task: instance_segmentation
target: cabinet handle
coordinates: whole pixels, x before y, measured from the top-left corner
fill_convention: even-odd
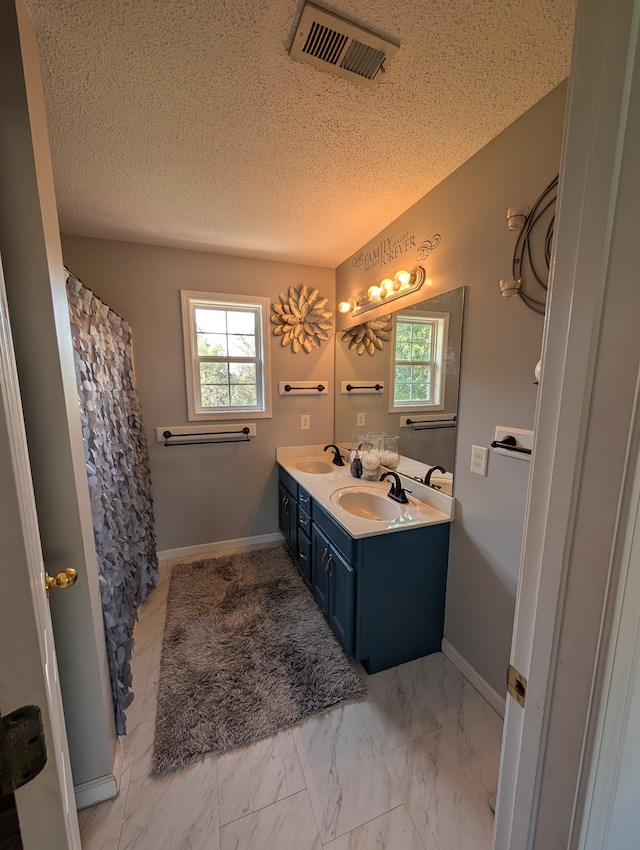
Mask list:
[[[299,501],[303,504],[308,504],[309,502],[309,498],[307,497],[299,496]]]
[[[299,519],[299,524],[302,526],[306,527],[308,524],[307,520]]]
[[[331,562],[332,558],[332,553],[329,552],[327,561],[325,567],[325,571],[328,572],[329,578],[330,576],[331,578],[332,574],[330,567]]]
[[[306,561],[307,559],[305,555],[300,551],[298,553],[298,557],[302,560]]]
[[[326,573],[327,570],[327,566],[325,562],[325,560],[328,554],[329,554],[329,550],[325,547],[321,560],[322,566],[323,564]]]

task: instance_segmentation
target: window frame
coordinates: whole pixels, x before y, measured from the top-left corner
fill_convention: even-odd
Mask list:
[[[399,311],[394,314],[391,343],[390,376],[389,413],[437,412],[445,410],[446,358],[448,341],[449,319],[449,312],[442,312],[417,310],[415,308],[410,311]],[[436,400],[432,402],[414,400],[409,403],[395,403],[395,373],[397,364],[407,361],[396,361],[396,336],[398,321],[408,323],[432,323],[436,328],[435,359],[429,362],[435,363],[435,388],[432,395]]]
[[[237,420],[245,420],[257,418],[271,418],[271,381],[269,333],[270,298],[260,296],[181,290],[181,298],[188,421],[210,420],[214,421]],[[223,309],[248,308],[256,314],[256,382],[260,403],[254,407],[240,406],[232,408],[209,408],[202,406],[202,398],[200,390],[200,363],[206,359],[197,353],[197,336],[195,320],[195,311],[198,307]]]

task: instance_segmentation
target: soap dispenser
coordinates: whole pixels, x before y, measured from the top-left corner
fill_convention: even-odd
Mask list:
[[[361,456],[362,447],[365,439],[364,435],[354,434],[352,436],[352,447],[350,455],[350,472],[353,477],[360,478],[363,470]]]

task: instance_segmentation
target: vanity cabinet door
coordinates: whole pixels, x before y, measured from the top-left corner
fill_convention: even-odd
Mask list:
[[[333,547],[328,556],[329,594],[329,620],[332,627],[340,639],[349,655],[353,653],[354,616],[355,594],[355,571]]]
[[[278,488],[279,500],[278,504],[279,520],[279,528],[284,537],[287,547],[295,559],[297,555],[296,501],[280,481]]]
[[[312,529],[312,585],[315,597],[328,618],[331,626],[343,644],[347,652],[351,654],[353,650],[355,571],[314,522]]]
[[[329,584],[328,561],[332,546],[327,539],[314,523],[312,527],[312,567],[311,571],[312,577],[312,588],[317,601],[324,612],[328,614],[329,606]]]

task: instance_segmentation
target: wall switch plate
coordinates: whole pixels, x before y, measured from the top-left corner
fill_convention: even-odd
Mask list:
[[[300,430],[310,430],[310,415],[300,415]]]
[[[479,475],[486,476],[487,474],[488,448],[475,445],[472,446],[471,468],[471,472]]]
[[[363,412],[359,412],[361,413],[357,413],[357,418],[356,425],[357,427],[361,427],[365,426],[365,413]]]

